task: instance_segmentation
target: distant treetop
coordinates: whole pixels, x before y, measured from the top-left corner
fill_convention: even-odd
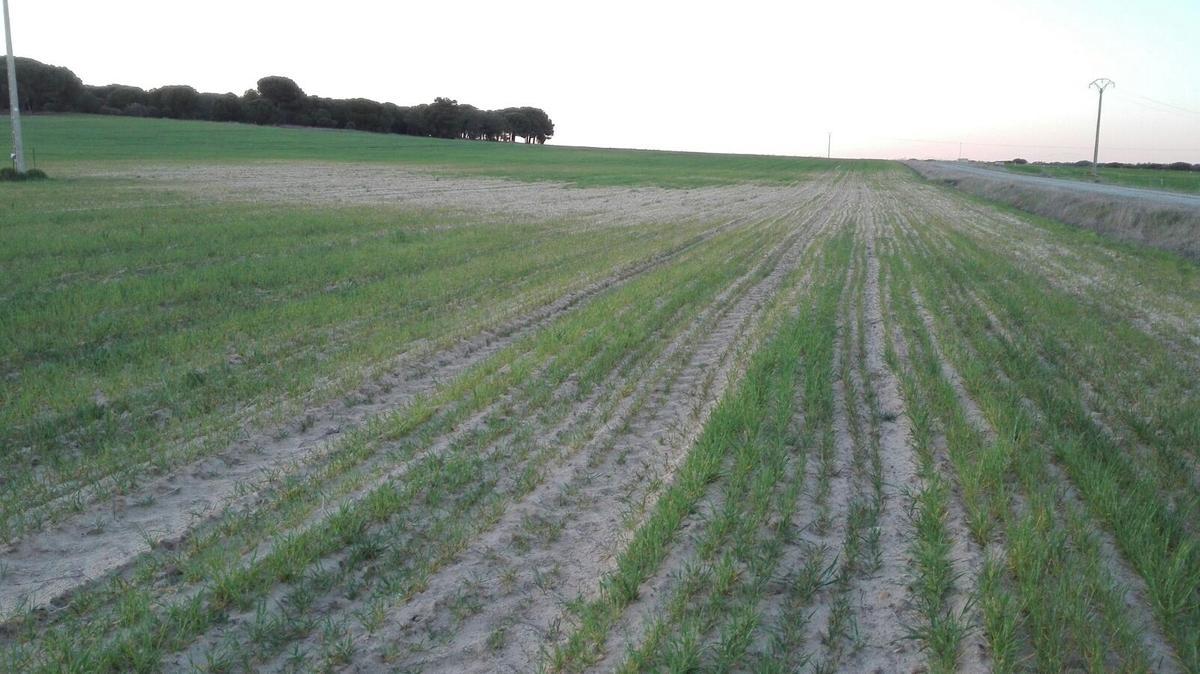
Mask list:
[[[513,142],[519,137],[526,143],[543,143],[554,135],[554,124],[545,111],[534,107],[519,107],[485,111],[441,96],[432,103],[408,107],[361,98],[333,99],[307,94],[294,80],[277,74],[264,77],[242,95],[200,92],[187,85],[170,85],[147,90],[132,86],[115,84],[101,86],[85,85],[71,70],[19,56],[16,61],[19,99],[23,110],[31,112],[76,112],[148,117],[246,122],[263,125],[288,125],[348,129],[432,137]],[[7,105],[7,81],[0,77],[0,105]]]

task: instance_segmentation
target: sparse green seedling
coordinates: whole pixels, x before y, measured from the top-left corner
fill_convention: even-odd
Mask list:
[[[0,357],[0,671],[311,671],[485,669],[495,661],[523,670],[832,672],[861,670],[1146,671],[1200,668],[1200,405],[1198,401],[1200,278],[1196,265],[963,196],[881,162],[541,148],[420,138],[127,118],[35,115],[28,125],[57,179],[5,186],[0,266],[5,272]]]

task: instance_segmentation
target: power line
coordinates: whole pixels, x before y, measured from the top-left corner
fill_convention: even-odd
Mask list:
[[[1154,104],[1149,104],[1145,102],[1137,100],[1133,98],[1125,96],[1118,96],[1119,99],[1126,102],[1131,103],[1144,109],[1162,113],[1179,112],[1177,111]]]
[[[875,137],[881,140],[891,140],[895,141],[953,145],[957,145],[981,147],[1003,147],[1020,149],[1024,148],[1047,149],[1067,149],[1072,150],[1087,149],[1086,146],[1074,146],[1027,144],[999,143],[993,143],[951,140],[909,138],[897,137]]]
[[[1163,113],[1170,113],[1188,115],[1200,115],[1200,111],[1192,110],[1139,95],[1129,96],[1117,94],[1120,100],[1133,104],[1148,110]]]
[[[1027,143],[996,143],[965,141],[941,139],[931,139],[896,137],[866,136],[867,139],[949,145],[956,145],[960,144],[966,147],[989,147],[1026,149],[1087,150],[1087,146],[1050,145]],[[1200,152],[1200,148],[1156,147],[1105,146],[1112,150],[1151,152]]]
[[[1144,100],[1182,113],[1200,115],[1200,111],[1189,109],[1169,103],[1161,101],[1137,94],[1133,96]]]
[[[1049,149],[1056,149],[1077,150],[1082,149],[1087,150],[1086,146],[1041,145],[1039,144],[1015,144],[993,143],[972,142],[966,141],[963,145],[986,147],[1000,147],[1021,149],[1022,148]]]

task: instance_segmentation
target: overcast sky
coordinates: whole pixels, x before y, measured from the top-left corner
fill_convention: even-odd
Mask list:
[[[401,2],[273,0],[10,0],[16,53],[71,68],[88,84],[190,84],[202,90],[242,92],[267,73],[291,76],[309,93],[335,97],[365,97],[408,105],[447,96],[485,108],[532,105],[544,108],[557,124],[556,144],[809,155],[825,155],[827,131],[832,131],[834,156],[956,157],[960,146],[969,158],[1090,159],[1097,95],[1087,84],[1098,76],[1114,79],[1118,87],[1106,94],[1100,160],[1200,160],[1200,0],[952,0],[661,2],[654,0]]]

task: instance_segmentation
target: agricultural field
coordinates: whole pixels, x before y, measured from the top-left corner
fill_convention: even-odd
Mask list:
[[[786,157],[613,150],[596,151],[588,148],[553,147],[542,154],[509,144],[485,143],[448,143],[440,139],[334,130],[294,129],[222,123],[82,115],[42,115],[25,119],[26,147],[38,166],[52,172],[60,165],[137,165],[148,162],[256,163],[278,161],[339,162],[397,165],[529,181],[552,181],[579,186],[634,186],[693,187],[748,182],[790,183],[796,174],[821,165],[820,160]],[[8,121],[2,120],[0,126],[7,133]]]
[[[1004,168],[1010,171],[1025,174],[1087,181],[1100,183],[1195,194],[1200,194],[1200,171],[1183,171],[1160,169],[1099,167],[1096,175],[1092,174],[1090,167],[1065,166],[1005,163]]]
[[[1200,671],[1200,268],[1185,259],[1017,212],[924,180],[900,163],[556,148],[156,120],[63,116],[29,118],[26,133],[51,181],[0,185],[0,671],[245,671],[654,671],[851,672]]]

